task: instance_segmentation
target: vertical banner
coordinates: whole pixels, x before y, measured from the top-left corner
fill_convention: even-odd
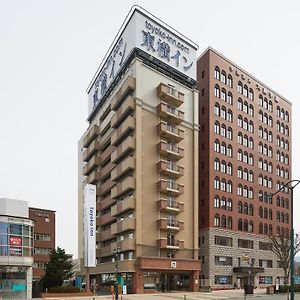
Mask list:
[[[96,186],[91,184],[86,184],[84,187],[84,211],[83,215],[84,221],[83,219],[84,225],[84,263],[85,267],[96,267]]]

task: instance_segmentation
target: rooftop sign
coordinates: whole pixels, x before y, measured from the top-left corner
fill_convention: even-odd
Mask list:
[[[128,16],[114,41],[97,71],[88,89],[88,100],[89,104],[88,113],[91,114],[98,104],[124,64],[126,60],[135,48],[139,48],[148,54],[158,59],[167,65],[182,73],[191,79],[196,80],[196,57],[197,45],[170,27],[141,8],[134,6]]]

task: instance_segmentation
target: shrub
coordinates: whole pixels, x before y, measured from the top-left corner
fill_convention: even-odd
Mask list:
[[[75,293],[80,292],[80,289],[78,287],[72,286],[63,286],[61,287],[52,287],[49,289],[49,293]]]
[[[279,288],[279,293],[288,293],[286,292],[290,290],[290,285],[281,285]],[[295,292],[300,292],[300,285],[295,285]]]

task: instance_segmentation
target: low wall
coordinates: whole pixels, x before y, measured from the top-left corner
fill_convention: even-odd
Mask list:
[[[80,297],[91,296],[95,295],[91,292],[87,293],[88,292],[79,292],[77,293],[42,293],[41,297],[45,299],[52,298],[60,298],[69,297]]]

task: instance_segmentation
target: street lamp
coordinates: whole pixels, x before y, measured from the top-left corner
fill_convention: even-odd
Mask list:
[[[119,247],[115,248],[117,249],[113,249],[113,251],[115,255],[115,274],[116,278],[115,289],[115,298],[116,300],[120,299],[118,297],[118,284],[119,286],[118,277],[118,258],[120,251],[121,253],[121,248]]]
[[[276,192],[269,195],[266,197],[271,197],[271,198],[283,190],[283,189],[288,188],[291,192],[291,219],[290,238],[290,279],[291,287],[290,292],[291,296],[290,300],[294,300],[295,293],[294,278],[294,233],[293,214],[293,199],[294,189],[300,182],[300,180],[291,180],[284,185],[277,191]]]

